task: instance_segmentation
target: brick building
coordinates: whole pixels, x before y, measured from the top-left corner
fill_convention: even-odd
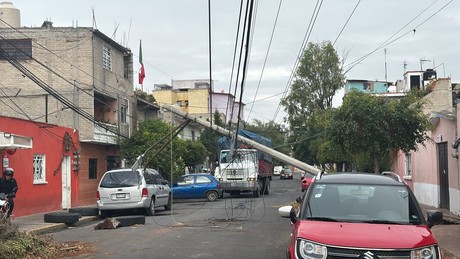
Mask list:
[[[78,179],[78,199],[72,202],[72,206],[90,205],[95,203],[95,191],[101,176],[106,170],[120,166],[119,149],[119,140],[129,136],[137,127],[137,119],[133,114],[137,114],[137,98],[133,97],[133,57],[131,50],[119,44],[96,29],[84,27],[53,27],[51,22],[45,21],[41,27],[0,26],[0,70],[2,74],[0,81],[0,116],[5,116],[56,125],[74,129],[78,133],[80,166],[76,175]]]

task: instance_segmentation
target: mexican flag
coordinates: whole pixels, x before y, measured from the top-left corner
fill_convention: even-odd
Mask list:
[[[139,73],[139,84],[143,85],[143,81],[145,77],[145,72],[143,63],[142,58],[142,48],[141,44],[142,44],[140,40],[139,57],[140,68]]]

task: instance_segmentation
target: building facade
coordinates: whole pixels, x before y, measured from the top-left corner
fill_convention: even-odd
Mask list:
[[[74,176],[79,178],[72,188],[77,188],[73,194],[79,193],[72,202],[72,206],[91,205],[95,203],[95,193],[98,182],[105,171],[120,166],[119,141],[130,136],[137,128],[137,119],[134,115],[137,108],[137,101],[133,91],[133,57],[131,51],[111,39],[96,29],[84,27],[53,27],[52,23],[45,21],[41,27],[16,27],[0,28],[0,70],[2,74],[0,81],[0,101],[4,108],[0,110],[0,115],[70,128],[78,132],[80,165]],[[0,125],[0,131],[4,131],[4,125]]]

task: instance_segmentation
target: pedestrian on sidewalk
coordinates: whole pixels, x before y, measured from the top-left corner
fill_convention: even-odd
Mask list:
[[[17,183],[13,176],[14,176],[14,172],[13,168],[8,167],[3,169],[3,176],[0,180],[0,193],[4,193],[6,194],[8,199],[9,205],[10,206],[6,217],[10,217],[13,211],[14,207],[14,197],[16,196],[16,192],[18,187]],[[14,191],[15,189],[16,187],[16,191]]]

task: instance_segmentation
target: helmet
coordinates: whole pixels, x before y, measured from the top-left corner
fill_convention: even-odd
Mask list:
[[[3,173],[4,176],[8,176],[6,175],[13,176],[14,174],[14,170],[12,168],[6,167],[8,168],[4,168]]]

